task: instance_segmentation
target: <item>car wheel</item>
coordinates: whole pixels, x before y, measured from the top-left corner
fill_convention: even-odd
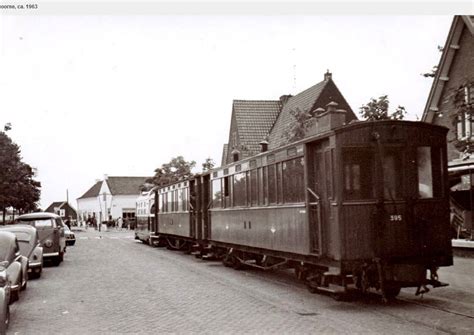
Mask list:
[[[13,303],[19,300],[19,297],[20,291],[18,290],[13,291],[12,289],[10,296],[10,303]]]
[[[59,266],[61,262],[60,256],[55,256],[57,257],[52,258],[52,261],[51,259],[53,266]]]

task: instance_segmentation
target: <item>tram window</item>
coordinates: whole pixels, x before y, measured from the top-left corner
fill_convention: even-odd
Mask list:
[[[439,182],[434,183],[434,194],[436,197],[440,197],[444,195],[444,169],[443,150],[440,148],[434,148],[432,149],[433,157],[433,174],[434,180],[438,180]]]
[[[432,171],[431,148],[426,146],[424,147],[417,147],[417,157],[418,179],[418,189],[420,198],[433,198],[433,178]]]
[[[246,173],[244,172],[242,173],[238,173],[233,176],[233,205],[236,206],[245,206],[247,203],[247,196],[246,177]]]
[[[212,182],[212,191],[213,195],[212,206],[214,208],[218,208],[222,207],[222,201],[221,197],[222,197],[221,183],[221,179],[214,179]]]
[[[398,199],[402,196],[403,180],[403,170],[402,166],[403,162],[403,159],[400,151],[396,150],[388,150],[384,153],[383,162],[384,192],[384,196],[386,200],[394,199]]]
[[[178,190],[174,190],[173,193],[173,202],[172,211],[175,212],[178,210]]]
[[[268,195],[269,203],[274,205],[277,201],[277,197],[276,178],[276,166],[273,164],[268,166]]]
[[[172,191],[168,191],[167,194],[167,212],[172,212],[173,198],[173,193]]]
[[[439,197],[443,195],[443,163],[442,150],[439,148],[433,148],[426,146],[422,147],[417,147],[418,184],[419,198],[428,198]],[[434,179],[438,182],[433,183]]]
[[[327,194],[328,198],[333,198],[333,182],[332,177],[333,179],[332,156],[333,150],[329,151],[325,151],[325,168],[326,184]]]
[[[344,152],[344,198],[348,200],[369,199],[374,198],[374,183],[372,178],[374,174],[373,168],[374,156],[372,152],[365,150],[352,149]]]
[[[223,207],[231,207],[230,198],[229,176],[227,176],[223,178],[223,190],[224,200]]]
[[[187,189],[185,188],[180,190],[180,211],[187,211]]]
[[[258,199],[258,181],[257,170],[255,169],[250,172],[250,205],[253,206],[257,205]]]
[[[265,205],[266,201],[265,197],[264,192],[266,188],[265,181],[266,183],[265,176],[265,172],[266,172],[265,168],[259,168],[258,171],[258,177],[259,181],[258,186],[258,196],[259,200],[258,201],[259,205]]]
[[[278,203],[282,203],[283,202],[282,195],[283,190],[282,187],[282,165],[281,163],[277,163],[276,166],[276,172],[277,190],[277,201]]]
[[[303,158],[297,158],[282,163],[283,181],[283,203],[295,203],[304,201],[304,163]]]

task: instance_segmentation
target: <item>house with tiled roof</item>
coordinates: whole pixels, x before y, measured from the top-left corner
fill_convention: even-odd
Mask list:
[[[236,155],[241,159],[255,155],[259,153],[261,149],[260,144],[267,136],[281,109],[281,100],[274,101],[266,100],[233,100],[231,120],[228,143],[224,145],[222,161],[222,165],[228,164],[234,160],[233,156]]]
[[[460,228],[474,230],[473,217],[474,209],[471,204],[474,196],[474,180],[472,180],[474,171],[474,42],[474,16],[455,16],[451,25],[424,110],[422,121],[439,125],[449,128],[448,137],[448,157],[449,163],[451,192],[452,216],[459,224],[455,224]]]
[[[60,201],[58,202],[54,202],[47,207],[45,211],[59,215],[63,220],[65,220],[70,217],[74,220],[77,220],[77,213],[75,209],[66,201]]]
[[[324,76],[324,80],[301,92],[293,96],[287,96],[281,108],[282,108],[268,135],[268,148],[271,149],[279,147],[286,144],[291,140],[288,135],[295,119],[291,112],[300,111],[315,115],[318,108],[327,109],[327,105],[332,102],[337,104],[337,108],[346,112],[346,122],[358,119],[347,102],[335,84],[332,78],[332,74],[328,72]]]
[[[103,180],[98,181],[85,192],[82,196],[77,199],[77,205],[79,218],[82,222],[94,216],[98,222],[106,221],[120,217],[125,218],[134,219],[136,211],[136,200],[140,193],[140,188],[149,177],[132,177],[110,176],[105,176]]]

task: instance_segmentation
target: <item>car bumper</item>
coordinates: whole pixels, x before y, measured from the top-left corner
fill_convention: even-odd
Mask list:
[[[54,257],[59,256],[59,252],[52,252],[50,253],[45,253],[43,254],[43,258]]]
[[[41,261],[33,262],[30,261],[28,265],[29,267],[29,269],[33,269],[34,271],[34,269],[42,267],[42,263]]]

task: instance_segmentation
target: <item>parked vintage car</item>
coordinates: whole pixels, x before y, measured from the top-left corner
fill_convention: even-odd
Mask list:
[[[54,265],[58,266],[63,260],[66,247],[66,242],[64,226],[65,226],[60,216],[52,213],[42,212],[20,215],[15,221],[16,224],[25,224],[33,226],[37,229],[41,245],[43,248],[43,258],[52,260]]]
[[[4,227],[0,227],[0,231],[1,230],[9,231],[15,234],[19,243],[20,249],[20,253],[28,259],[28,272],[35,278],[39,278],[41,275],[43,267],[43,248],[40,243],[39,236],[36,228],[29,225],[18,225],[9,225]]]
[[[2,267],[0,269],[0,335],[5,335],[8,327],[10,318],[10,308],[9,310],[10,298],[11,284],[8,279],[7,274],[6,268]]]
[[[75,245],[76,241],[75,235],[67,225],[64,226],[66,240],[66,244],[67,246],[71,246]]]
[[[16,301],[19,298],[20,290],[26,288],[27,284],[27,269],[28,259],[21,255],[18,241],[14,233],[6,231],[0,231],[0,272],[6,270],[6,275],[2,277],[10,286],[10,296],[9,303]]]

